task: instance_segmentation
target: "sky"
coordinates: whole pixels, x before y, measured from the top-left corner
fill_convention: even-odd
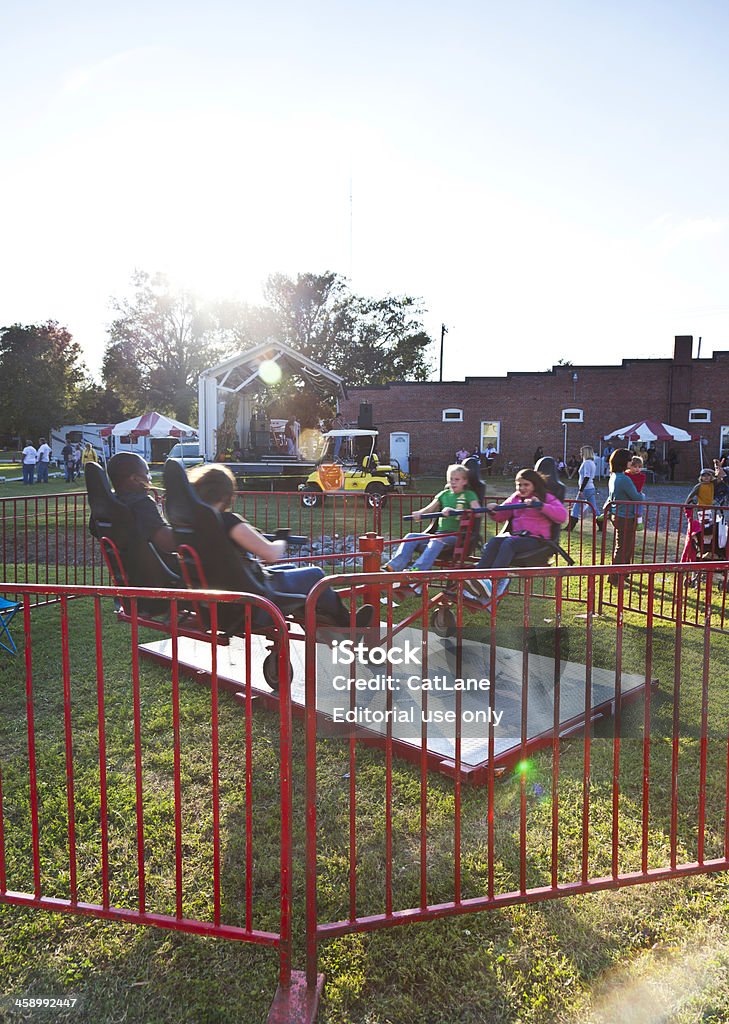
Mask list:
[[[441,322],[447,325],[443,379],[548,368],[559,360],[610,364],[631,357],[670,357],[677,333],[702,337],[701,356],[729,347],[729,60],[729,6],[722,3],[565,0],[504,2],[274,0],[265,5],[244,0],[129,2],[118,7],[74,0],[62,4],[29,0],[0,14],[0,325],[57,320],[75,335],[91,371],[98,375],[115,298],[129,296],[134,269],[163,272],[207,296],[259,301],[269,273],[340,272],[360,295],[419,295],[434,339],[435,380]]]

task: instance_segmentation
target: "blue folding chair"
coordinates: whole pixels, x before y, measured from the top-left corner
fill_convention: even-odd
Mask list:
[[[17,654],[17,649],[9,629],[10,623],[20,608],[19,603],[0,598],[0,647],[12,654]],[[4,642],[4,638],[7,638],[7,643]]]

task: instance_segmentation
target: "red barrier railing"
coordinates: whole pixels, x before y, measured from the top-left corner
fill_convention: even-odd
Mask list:
[[[25,709],[22,732],[15,719],[4,733],[0,796],[0,902],[266,945],[278,949],[280,986],[289,986],[291,970],[291,712],[288,682],[289,648],[287,626],[279,609],[260,597],[194,592],[210,609],[212,635],[216,633],[219,605],[241,604],[245,650],[239,693],[246,714],[231,751],[222,757],[222,716],[229,717],[219,703],[218,647],[210,645],[210,709],[201,715],[183,699],[181,683],[183,637],[177,626],[179,606],[190,599],[187,591],[14,584],[13,590],[22,604],[22,616],[11,624],[24,632],[24,652],[4,667],[4,698]],[[279,650],[278,764],[273,772],[256,757],[252,726],[253,661],[250,656],[252,617],[255,612],[267,615],[267,636]],[[152,596],[169,601],[169,674],[140,662],[140,625],[136,600]],[[273,850],[256,840],[258,819],[271,804],[271,788],[278,790],[280,834]],[[131,627],[116,624],[111,600],[122,596],[131,603]],[[224,857],[236,870],[222,871]]]
[[[97,585],[105,582],[105,571],[98,546],[88,532],[88,511],[85,493],[65,493],[56,495],[12,497],[0,499],[0,512],[2,540],[2,581],[9,583],[20,583],[75,585]],[[36,594],[34,602],[54,600],[52,593],[48,592],[43,596]]]
[[[314,606],[319,583],[308,598],[306,623],[307,971],[310,985],[316,979],[318,942],[339,935],[457,914],[729,868],[729,834],[725,812],[729,799],[729,719],[724,676],[729,640],[713,628],[719,604],[711,587],[717,574],[709,564],[689,563],[671,566],[605,566],[510,570],[390,573],[369,572],[335,579],[377,597],[383,620],[349,664],[332,668],[316,644]],[[327,718],[340,723],[339,736],[348,749],[346,803],[335,821],[328,796],[326,834],[317,829],[318,800],[316,743],[319,725]],[[513,582],[499,603],[479,608],[468,594],[475,578]],[[358,751],[363,740],[385,751],[379,779],[379,814],[370,757],[361,780]],[[412,787],[396,783],[396,756],[418,766],[419,795],[414,821]],[[454,680],[472,678],[485,684],[473,694],[459,688],[445,696],[430,684],[444,671]],[[675,620],[659,622],[653,609],[669,575]],[[322,863],[346,865],[339,886],[317,887]],[[644,614],[629,611],[631,576],[638,574],[645,589]],[[437,765],[454,779],[448,813],[443,812],[444,788],[430,770]],[[688,591],[683,581],[696,571],[706,572],[708,586],[699,594]],[[620,577],[612,592],[616,607],[599,609],[608,573]],[[371,863],[383,863],[381,883],[361,885],[360,877]],[[417,662],[412,681],[397,667],[407,649]],[[462,784],[466,779],[487,784],[484,798],[474,799]],[[373,542],[364,569],[376,567],[378,544]],[[421,593],[397,594],[403,582],[420,585]],[[447,729],[435,711],[453,715]],[[408,707],[416,708],[409,720],[399,715]],[[497,794],[496,777],[505,779]]]
[[[714,629],[726,629],[727,546],[725,520],[729,520],[729,508],[716,506],[705,509],[678,504],[621,502],[621,506],[633,513],[633,519],[643,510],[644,529],[635,529],[632,562],[640,564],[667,564],[666,572],[657,574],[654,605],[649,610],[658,619],[675,619],[680,608],[686,622],[698,623],[699,610],[705,602],[707,588],[713,586],[720,591],[712,612]],[[625,609],[648,614],[648,589],[645,578],[634,570],[629,575],[624,601]],[[692,571],[680,574],[684,591],[695,591],[694,598],[678,601],[674,584],[674,563],[685,565],[691,562],[697,563]],[[606,524],[601,546],[599,560],[601,564],[610,564],[615,536],[612,524]],[[617,591],[608,578],[603,583],[600,593],[600,607],[616,607]]]
[[[107,582],[98,547],[88,533],[88,511],[85,492],[0,499],[0,516],[2,520],[2,578],[7,582],[21,582],[96,585]],[[432,495],[405,492],[388,495],[383,503],[372,506],[366,495],[327,495],[317,509],[303,506],[300,492],[240,492],[235,499],[235,510],[264,532],[273,532],[281,526],[307,538],[308,544],[302,556],[309,562],[329,562],[331,568],[347,569],[353,567],[357,538],[372,531],[388,539],[399,539],[407,530],[401,519],[431,501]],[[635,560],[644,563],[672,563],[680,560],[686,534],[686,507],[678,504],[646,502],[643,529],[637,534]],[[611,556],[606,534],[599,530],[585,502],[569,499],[565,502],[571,515],[579,521],[572,531],[562,532],[562,544],[577,564],[608,564]],[[485,516],[482,528],[486,540],[493,536],[499,526]],[[711,550],[716,541],[702,543],[702,554]],[[159,500],[164,504],[164,494],[160,491]]]

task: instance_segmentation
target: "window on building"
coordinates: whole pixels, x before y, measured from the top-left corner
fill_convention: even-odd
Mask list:
[[[720,429],[720,457],[725,458],[723,457],[729,456],[729,425],[722,425]]]
[[[500,452],[500,421],[482,421],[480,433],[480,450],[485,451],[491,445],[496,448],[497,452]]]
[[[574,408],[562,409],[561,417],[561,421],[563,424],[575,422],[576,423],[583,423],[583,410]]]
[[[444,409],[442,412],[442,422],[463,422],[463,411],[460,409]]]
[[[692,423],[711,423],[711,411],[708,409],[697,408],[689,410],[688,420]]]

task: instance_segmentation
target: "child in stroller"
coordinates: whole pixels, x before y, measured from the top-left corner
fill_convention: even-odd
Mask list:
[[[688,523],[687,534],[681,561],[725,561],[727,557],[727,530],[726,515],[721,506],[727,503],[729,495],[725,481],[725,471],[722,463],[715,459],[714,471],[707,467],[700,472],[698,482],[687,496],[684,510]],[[687,580],[687,585],[694,586],[698,583],[698,576],[694,575]]]

